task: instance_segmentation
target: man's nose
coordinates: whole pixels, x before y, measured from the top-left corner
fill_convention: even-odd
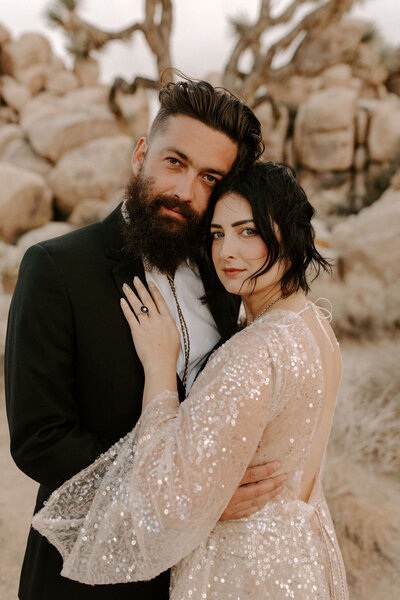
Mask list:
[[[183,202],[193,202],[194,198],[195,176],[189,172],[184,173],[180,175],[180,176],[175,183],[174,190],[174,194]]]

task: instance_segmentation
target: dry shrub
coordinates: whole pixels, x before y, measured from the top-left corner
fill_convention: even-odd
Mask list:
[[[400,419],[400,372],[398,368],[400,340],[381,342],[377,344],[344,346],[343,351],[345,368],[328,449],[325,488],[345,562],[352,600],[392,600],[400,589],[400,446],[399,441]]]

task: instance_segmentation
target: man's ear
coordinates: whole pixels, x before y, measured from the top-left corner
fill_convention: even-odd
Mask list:
[[[134,174],[137,175],[143,162],[148,146],[147,137],[141,137],[138,142],[133,152],[132,159],[132,169]]]

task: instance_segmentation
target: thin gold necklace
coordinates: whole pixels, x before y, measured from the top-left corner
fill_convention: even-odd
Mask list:
[[[266,306],[249,324],[260,318],[263,315],[276,303],[280,300],[286,298],[292,294],[293,292],[288,293],[290,294],[283,294],[275,299]]]
[[[190,340],[188,328],[185,320],[178,300],[176,288],[174,281],[174,279],[171,275],[167,274],[167,278],[175,301],[179,318],[184,344],[184,349],[185,359],[184,370],[182,380],[183,385],[186,391],[187,376],[188,374],[188,369],[190,353]]]

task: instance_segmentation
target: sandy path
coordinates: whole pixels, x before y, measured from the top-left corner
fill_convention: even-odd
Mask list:
[[[0,381],[0,471],[1,475],[0,496],[0,600],[16,600],[20,572],[30,520],[32,515],[36,493],[38,485],[18,470],[11,458],[9,450],[9,437],[5,410],[3,386]]]

